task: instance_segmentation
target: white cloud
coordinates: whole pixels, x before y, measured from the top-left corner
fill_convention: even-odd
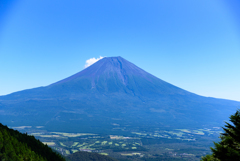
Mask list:
[[[87,60],[86,59],[85,68],[86,68],[90,66],[99,60],[103,58],[105,58],[101,56],[98,58],[93,57],[95,58],[91,58]]]

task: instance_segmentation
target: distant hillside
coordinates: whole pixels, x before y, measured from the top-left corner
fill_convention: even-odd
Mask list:
[[[46,145],[45,145],[38,140],[35,139],[34,136],[30,136],[26,134],[21,133],[16,130],[10,129],[6,126],[3,126],[0,122],[0,160],[3,161],[55,161],[65,161],[65,159],[60,155],[52,151],[52,149]]]
[[[117,161],[117,160],[107,156],[101,155],[97,153],[83,152],[79,152],[81,151],[77,152],[67,156],[67,160],[68,159],[71,161]]]

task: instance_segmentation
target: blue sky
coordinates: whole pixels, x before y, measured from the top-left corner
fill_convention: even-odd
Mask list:
[[[167,0],[90,0],[86,1],[68,0],[23,0],[19,1],[1,0],[0,6],[0,96],[17,91],[51,84],[83,70],[87,59],[103,56],[121,56],[157,77],[181,88],[200,95],[221,98],[236,100],[240,101],[240,16],[240,2],[236,0]]]

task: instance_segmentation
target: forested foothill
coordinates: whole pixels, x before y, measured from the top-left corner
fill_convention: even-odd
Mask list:
[[[10,129],[6,126],[5,126],[0,123],[0,160],[5,161],[34,161],[64,161],[65,159],[60,155],[56,153],[49,147],[38,140],[36,140],[34,136],[30,136],[26,134],[21,133],[16,130]]]

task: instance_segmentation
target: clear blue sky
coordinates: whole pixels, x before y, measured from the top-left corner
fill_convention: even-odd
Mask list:
[[[86,60],[94,57],[105,56],[121,56],[136,65],[159,78],[179,87],[199,95],[236,100],[240,101],[240,0],[100,0],[89,0],[85,1],[73,0],[0,0],[0,96],[17,91],[41,86],[45,86],[81,71],[84,67]]]

